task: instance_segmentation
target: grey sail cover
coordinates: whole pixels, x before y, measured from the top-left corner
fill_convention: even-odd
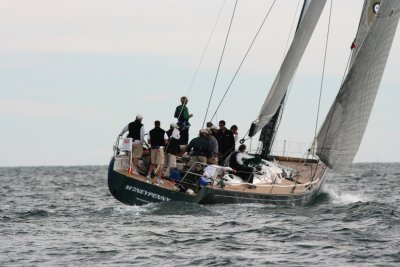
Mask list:
[[[329,167],[336,170],[344,170],[352,163],[361,143],[379,86],[384,70],[399,19],[400,5],[400,0],[382,0],[376,17],[369,29],[364,40],[361,45],[335,100],[317,136],[317,154],[324,163]]]
[[[307,9],[303,14],[302,20],[292,42],[275,80],[263,105],[257,119],[253,122],[252,127],[253,128],[251,136],[253,136],[267,124],[273,117],[277,111],[287,91],[289,85],[292,79],[302,57],[317,23],[327,0],[309,0],[305,5]]]

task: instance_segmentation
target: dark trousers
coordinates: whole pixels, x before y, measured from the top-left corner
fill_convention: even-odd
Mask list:
[[[185,128],[180,131],[180,137],[179,141],[180,145],[187,145],[189,141],[189,128]]]
[[[236,175],[242,178],[244,182],[253,183],[253,168],[244,166],[240,166],[240,167],[236,169]]]

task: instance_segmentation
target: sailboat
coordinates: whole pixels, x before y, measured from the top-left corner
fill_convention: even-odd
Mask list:
[[[126,138],[117,138],[108,171],[108,184],[110,192],[117,200],[129,205],[140,205],[157,202],[180,201],[204,204],[254,203],[285,205],[306,205],[312,202],[318,194],[328,170],[341,171],[346,170],[352,163],[360,145],[378,91],[400,16],[400,0],[365,0],[361,14],[358,31],[352,46],[352,52],[347,69],[346,75],[326,117],[304,157],[292,157],[271,155],[275,137],[284,108],[288,89],[326,3],[326,0],[305,0],[303,6],[295,35],[257,118],[252,122],[248,134],[249,138],[259,134],[259,139],[262,145],[249,165],[254,169],[254,180],[251,185],[226,169],[226,167],[214,165],[208,166],[198,163],[198,170],[189,165],[183,157],[179,162],[174,176],[164,177],[164,184],[153,184],[146,181],[148,159],[144,156],[139,162],[139,175],[131,172],[132,163],[129,145]],[[212,169],[212,175],[205,175],[207,167]],[[121,147],[128,143],[126,151]]]

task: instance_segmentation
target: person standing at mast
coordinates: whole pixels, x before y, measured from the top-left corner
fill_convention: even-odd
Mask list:
[[[179,126],[180,130],[180,145],[183,146],[182,149],[185,149],[189,141],[189,129],[190,125],[189,120],[193,115],[194,114],[189,114],[189,111],[187,106],[188,100],[187,96],[182,96],[180,99],[181,105],[177,106],[175,110],[174,117],[178,119],[178,121],[177,125]]]

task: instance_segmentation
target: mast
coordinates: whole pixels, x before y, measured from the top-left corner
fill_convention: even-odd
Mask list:
[[[278,111],[284,102],[284,99],[287,93],[288,87],[292,79],[306,48],[327,0],[307,0],[305,3],[305,11],[301,17],[300,23],[297,30],[291,45],[272,86],[266,99],[256,120],[253,122],[249,131],[249,137],[253,136],[271,121],[274,117],[278,120],[280,116]],[[274,126],[272,131],[273,133],[275,129]],[[272,141],[273,137],[269,139]]]
[[[366,0],[360,22],[359,30],[357,33],[356,41],[358,40],[359,46],[352,60],[351,66],[334,102],[331,107],[325,120],[316,138],[316,153],[325,164],[329,167],[336,170],[344,170],[351,164],[358,150],[367,125],[381,80],[399,20],[400,12],[400,1],[396,0]]]
[[[284,108],[286,97],[286,93],[282,100],[278,109],[275,114],[269,122],[262,128],[259,140],[262,144],[262,149],[260,152],[260,156],[265,159],[270,155],[272,149],[273,143],[275,139],[282,116]],[[302,8],[296,28],[296,33],[304,17],[305,12],[309,5],[311,0],[304,0]]]

